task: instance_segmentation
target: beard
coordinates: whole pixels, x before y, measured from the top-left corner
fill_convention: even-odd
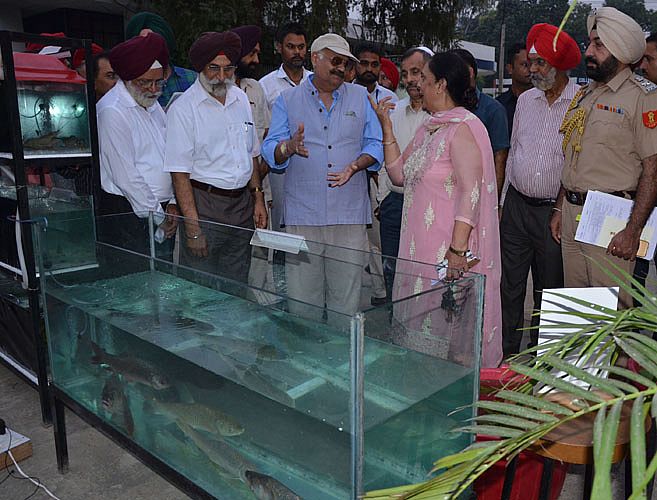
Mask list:
[[[546,91],[552,89],[556,81],[557,72],[556,68],[552,67],[549,71],[547,75],[544,76],[538,73],[532,73],[530,76],[532,84],[537,88],[542,91]]]
[[[378,76],[373,73],[369,71],[368,71],[361,74],[357,74],[356,78],[357,82],[361,84],[362,85],[367,86],[373,83],[378,82]]]
[[[585,57],[586,65],[586,73],[588,77],[597,82],[602,83],[606,83],[614,77],[618,70],[619,62],[612,54],[606,60],[600,63],[594,58],[590,56]],[[589,66],[589,64],[593,64],[593,66]]]
[[[149,108],[156,103],[157,99],[163,94],[161,90],[155,92],[147,91],[143,90],[131,81],[127,81],[126,84],[126,88],[128,92],[133,98],[138,105],[145,108]]]
[[[223,98],[227,95],[228,89],[235,83],[234,77],[230,78],[225,78],[223,82],[218,79],[209,79],[201,72],[199,75],[199,80],[203,88],[212,96],[216,98]]]
[[[283,62],[288,66],[295,68],[302,68],[304,63],[304,58],[295,56],[288,59]]]
[[[237,76],[241,79],[244,78],[249,78],[254,79],[256,75],[256,64],[245,64],[240,61],[237,66],[236,71]]]

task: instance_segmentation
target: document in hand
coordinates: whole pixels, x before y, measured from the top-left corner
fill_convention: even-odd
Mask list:
[[[614,235],[624,229],[630,216],[633,201],[609,194],[596,191],[588,191],[583,209],[574,240],[606,248]],[[657,216],[654,209],[642,232],[637,257],[648,259],[652,259],[657,243],[655,236],[657,227]]]

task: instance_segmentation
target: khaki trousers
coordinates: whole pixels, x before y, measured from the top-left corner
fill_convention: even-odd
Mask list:
[[[562,208],[562,231],[561,244],[564,273],[564,287],[618,287],[619,283],[626,283],[626,279],[618,276],[618,281],[607,275],[604,269],[617,275],[609,263],[612,263],[631,275],[635,264],[636,263],[615,257],[607,253],[605,248],[575,241],[575,235],[578,223],[577,218],[582,212],[583,207],[571,204],[565,199]],[[621,289],[619,300],[619,309],[627,308],[632,306],[632,300],[630,295]]]

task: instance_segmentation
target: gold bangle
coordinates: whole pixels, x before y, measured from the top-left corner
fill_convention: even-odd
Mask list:
[[[265,191],[259,186],[256,187],[251,189],[251,192],[254,193],[258,193],[258,192],[262,193]]]
[[[387,145],[391,145],[397,143],[397,141],[396,140],[392,140],[390,141],[382,142],[382,145],[387,146]]]
[[[455,249],[450,245],[449,247],[449,251],[455,255],[462,257],[465,257],[468,251],[468,249],[460,251]]]

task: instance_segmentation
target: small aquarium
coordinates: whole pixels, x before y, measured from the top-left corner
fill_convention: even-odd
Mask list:
[[[215,263],[185,258],[182,240],[168,247],[151,236],[156,230],[152,217],[144,227],[144,253],[127,248],[126,241],[94,241],[98,267],[62,274],[42,273],[42,288],[53,386],[70,401],[69,406],[93,415],[98,425],[110,427],[134,448],[144,450],[213,497],[221,499],[276,498],[318,500],[356,499],[364,491],[425,480],[435,460],[470,445],[471,436],[458,430],[474,414],[467,407],[477,398],[483,278],[474,274],[452,283],[437,282],[435,266],[410,262],[396,266],[401,282],[414,283],[407,293],[397,289],[394,299],[379,307],[370,306],[369,280],[378,278],[365,269],[371,255],[286,236],[200,222],[200,229],[210,246],[220,244],[220,259],[233,251],[249,261],[241,278],[233,266],[210,268]],[[357,303],[348,310],[329,307],[332,299],[314,299],[320,282],[310,275],[321,268],[358,277]],[[99,234],[114,234],[108,228],[127,228],[135,214],[124,214],[95,219]],[[39,232],[41,259],[50,259],[49,226]],[[303,261],[313,271],[301,276],[293,267]],[[179,234],[190,221],[179,220]],[[261,271],[270,279],[253,279]]]
[[[50,158],[84,156],[91,156],[87,103],[86,80],[53,56],[24,53],[14,53],[17,100],[22,142],[25,158]],[[11,158],[12,146],[12,137],[16,132],[6,118],[0,126],[0,157]],[[10,80],[6,79],[0,82],[1,87],[0,116],[9,117]]]
[[[66,272],[76,269],[83,269],[96,266],[95,234],[92,196],[78,196],[75,192],[61,188],[36,185],[26,186],[31,219],[39,223],[17,223],[17,213],[16,187],[8,184],[0,184],[0,236],[5,243],[0,249],[0,266],[15,273],[21,274],[21,260],[26,257],[19,252],[23,231],[45,226],[49,229],[41,238],[49,250],[47,255],[40,261],[46,270],[57,273]],[[38,264],[36,272],[41,272]]]

